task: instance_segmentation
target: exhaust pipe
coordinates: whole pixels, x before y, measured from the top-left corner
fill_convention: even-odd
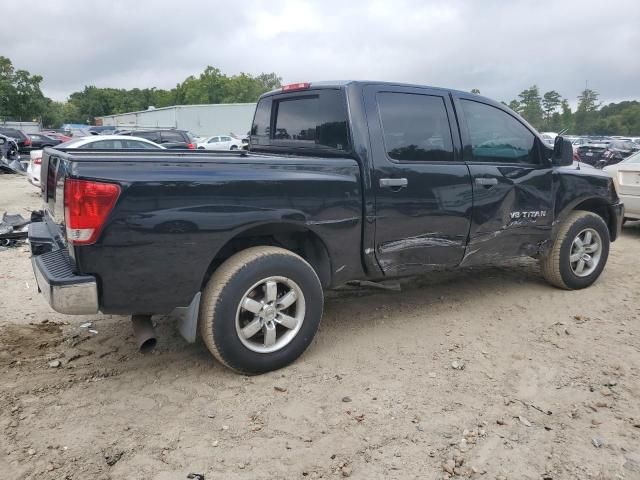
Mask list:
[[[157,339],[154,327],[153,326],[150,315],[132,315],[131,319],[134,333],[139,351],[144,354],[148,353],[154,350],[157,344]]]

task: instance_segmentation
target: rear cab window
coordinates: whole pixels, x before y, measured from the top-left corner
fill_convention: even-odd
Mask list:
[[[343,91],[338,89],[313,89],[292,93],[275,95],[262,98],[257,106],[251,131],[250,140],[252,150],[271,150],[294,149],[298,152],[303,151],[327,151],[346,152],[351,150],[347,118],[346,100]]]

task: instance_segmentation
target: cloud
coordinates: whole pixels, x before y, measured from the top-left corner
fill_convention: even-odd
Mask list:
[[[29,17],[19,34],[6,28],[0,30],[0,54],[10,57],[15,66],[44,76],[44,93],[60,100],[87,85],[129,88],[148,87],[170,88],[190,75],[199,73],[210,64],[228,74],[276,72],[287,82],[306,80],[369,79],[407,82],[469,90],[478,87],[484,95],[506,102],[534,83],[543,91],[555,89],[573,102],[587,80],[605,101],[640,97],[640,1],[619,0],[609,9],[594,1],[455,0],[443,1],[398,0],[391,1],[285,0],[231,2],[112,0],[108,2],[11,0],[3,3],[4,19]]]

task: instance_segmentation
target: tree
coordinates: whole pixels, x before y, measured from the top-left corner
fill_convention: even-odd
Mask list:
[[[473,88],[470,92],[470,93],[478,95],[480,95],[480,93],[481,93],[479,89],[475,88]]]
[[[538,88],[535,84],[529,88],[521,92],[518,96],[520,100],[520,108],[519,113],[536,128],[540,128],[543,123],[543,111],[541,103],[541,99]]]
[[[567,100],[563,99],[561,103],[561,107],[560,122],[561,127],[557,131],[565,129],[569,131],[573,131],[575,127],[574,118],[571,108]]]
[[[598,120],[597,110],[601,106],[598,102],[599,94],[595,91],[586,87],[578,97],[579,102],[575,116],[575,127],[578,134],[593,134],[596,130],[596,124]]]
[[[521,107],[520,103],[516,100],[515,99],[511,101],[510,101],[508,105],[507,106],[512,110],[515,112],[519,113],[521,108]]]
[[[542,101],[542,108],[543,106],[545,124],[547,128],[551,128],[551,120],[553,115],[561,104],[562,102],[562,98],[560,94],[554,90],[546,92],[543,96]]]
[[[45,108],[46,104],[45,98],[40,88],[40,84],[44,78],[38,75],[31,75],[27,70],[15,70],[11,60],[0,55],[0,116],[6,119],[29,121],[39,118],[42,114]]]

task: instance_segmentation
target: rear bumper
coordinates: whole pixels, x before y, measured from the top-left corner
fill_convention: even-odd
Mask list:
[[[45,222],[29,224],[29,236],[32,253],[32,265],[39,290],[53,309],[59,313],[68,314],[93,314],[98,312],[98,289],[95,277],[88,275],[78,275],[74,273],[71,260],[66,250],[57,248],[53,239],[48,232],[47,226]],[[45,253],[39,253],[48,249]]]
[[[609,206],[610,222],[610,229],[611,241],[614,241],[620,236],[624,217],[624,203],[618,203]]]

